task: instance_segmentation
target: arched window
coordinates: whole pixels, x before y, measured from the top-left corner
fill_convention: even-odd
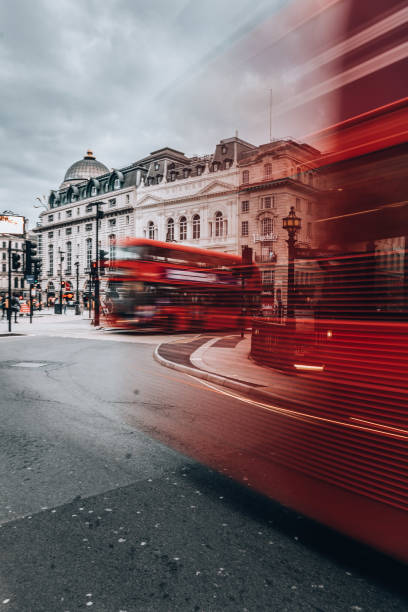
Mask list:
[[[115,178],[113,186],[114,190],[120,189],[120,182],[119,178]]]
[[[155,238],[154,223],[153,221],[149,221],[148,226],[148,237],[149,239],[153,239]]]
[[[53,273],[53,266],[54,262],[53,257],[53,245],[51,244],[49,244],[48,249],[48,255],[49,263],[48,272],[51,276]]]
[[[91,268],[92,256],[92,238],[88,238],[86,241],[86,256],[87,268],[89,269]]]
[[[264,237],[273,233],[273,219],[270,217],[266,217],[262,219],[261,226],[261,232]]]
[[[270,179],[272,176],[272,165],[269,163],[268,163],[264,165],[264,178],[266,179]]]
[[[222,212],[218,211],[217,211],[215,215],[215,237],[219,237],[223,236],[223,217]]]
[[[197,214],[193,216],[193,239],[199,239],[200,237],[200,215]]]
[[[97,189],[95,185],[92,185],[91,190],[91,194],[89,195],[93,196],[97,195]]]
[[[167,230],[166,241],[174,241],[174,221],[171,217],[167,222]]]
[[[187,238],[187,220],[185,216],[182,216],[179,221],[179,232],[180,240],[186,240]]]
[[[244,184],[248,184],[249,182],[249,172],[248,170],[244,170],[242,174],[242,183]]]
[[[71,273],[72,261],[72,244],[71,242],[67,242],[66,245],[66,253],[67,257],[66,262],[67,260],[66,267],[66,273],[69,274]]]

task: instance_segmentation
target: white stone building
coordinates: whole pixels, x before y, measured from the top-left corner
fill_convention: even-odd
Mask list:
[[[93,156],[92,152],[88,151],[83,160],[76,162],[67,170],[64,180],[59,189],[51,191],[48,201],[48,209],[40,213],[40,221],[34,231],[38,238],[38,251],[42,259],[42,273],[41,286],[44,300],[44,291],[48,299],[57,296],[60,289],[61,281],[70,283],[72,290],[76,291],[76,265],[78,262],[79,282],[79,291],[81,295],[89,291],[89,274],[91,261],[96,259],[96,202],[102,202],[100,208],[105,214],[103,219],[99,220],[99,248],[109,251],[111,246],[116,239],[134,235],[134,207],[137,169],[135,165],[119,170],[110,170]]]
[[[79,280],[78,287],[81,295],[89,293],[89,274],[91,261],[96,259],[96,201],[105,216],[99,220],[98,233],[99,248],[110,253],[115,240],[132,236],[153,238],[158,240],[183,242],[206,248],[213,248],[227,252],[238,252],[237,211],[237,190],[239,178],[237,163],[242,154],[256,148],[236,137],[220,141],[213,154],[202,157],[195,156],[190,158],[170,148],[163,148],[120,170],[110,170],[93,156],[91,151],[69,168],[59,189],[51,191],[47,205],[34,232],[38,238],[38,251],[42,259],[42,280],[43,300],[58,296],[62,281],[69,283],[72,290],[76,292],[76,264],[78,263]]]
[[[254,151],[244,154],[239,163],[240,175],[239,198],[239,247],[248,246],[253,249],[254,258],[261,270],[265,304],[275,302],[280,298],[285,305],[287,296],[288,234],[282,226],[282,219],[286,217],[293,205],[297,216],[301,218],[301,229],[296,238],[299,246],[306,248],[312,248],[316,246],[313,223],[317,215],[317,207],[320,206],[318,197],[319,177],[311,162],[320,154],[317,150],[308,145],[290,139],[275,141],[261,145]],[[296,284],[308,283],[307,272],[302,270],[302,263],[296,265]]]
[[[140,161],[146,168],[145,178],[137,188],[135,207],[135,235],[165,241],[174,241],[203,248],[233,253],[238,252],[238,222],[237,195],[239,179],[238,161],[245,152],[253,151],[255,147],[235,137],[220,141],[213,154],[188,158],[181,153],[167,148],[152,153],[150,157]]]

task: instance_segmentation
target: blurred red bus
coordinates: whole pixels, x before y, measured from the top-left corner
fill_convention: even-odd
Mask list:
[[[198,331],[240,328],[249,326],[252,314],[259,308],[260,278],[256,265],[243,265],[241,256],[216,252],[178,244],[142,239],[127,239],[115,245],[115,256],[110,265],[104,312],[105,324],[112,327],[128,329],[137,328],[147,328],[166,331]]]

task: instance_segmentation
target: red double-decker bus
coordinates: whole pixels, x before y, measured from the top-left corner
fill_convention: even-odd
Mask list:
[[[216,252],[173,243],[134,238],[121,241],[115,247],[115,258],[110,263],[109,276],[104,306],[104,322],[106,326],[125,329],[144,328],[167,331],[198,331],[243,328],[250,324],[251,316],[259,308],[260,278],[256,266],[243,264],[241,256]]]

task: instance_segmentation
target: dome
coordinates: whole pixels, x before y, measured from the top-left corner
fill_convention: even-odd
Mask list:
[[[109,168],[102,163],[95,159],[92,151],[88,150],[84,158],[72,164],[68,169],[65,175],[64,180],[60,187],[61,188],[73,183],[79,182],[91,178],[96,177],[109,172]]]

